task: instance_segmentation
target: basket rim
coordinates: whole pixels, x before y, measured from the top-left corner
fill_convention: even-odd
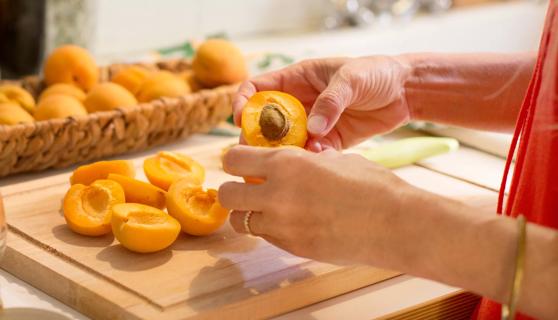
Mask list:
[[[27,132],[31,133],[40,130],[46,129],[57,126],[62,126],[72,122],[95,121],[101,118],[108,119],[129,114],[138,113],[149,109],[162,102],[177,102],[182,99],[186,100],[203,99],[218,94],[235,92],[240,84],[236,84],[224,85],[209,89],[202,89],[193,93],[189,93],[176,97],[163,97],[155,99],[151,101],[124,108],[116,108],[112,110],[95,112],[82,116],[77,117],[73,116],[62,118],[44,120],[25,123],[21,123],[13,125],[0,124],[0,141],[5,141],[10,140],[10,136],[19,132],[24,135]]]

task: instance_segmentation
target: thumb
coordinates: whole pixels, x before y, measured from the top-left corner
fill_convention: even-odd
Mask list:
[[[315,101],[312,107],[308,118],[307,129],[310,134],[315,137],[322,137],[328,134],[335,125],[343,112],[349,105],[352,99],[353,92],[349,82],[338,78],[334,77],[323,92],[322,91]]]

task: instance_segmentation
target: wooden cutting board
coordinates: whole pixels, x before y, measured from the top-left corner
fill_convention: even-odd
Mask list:
[[[90,238],[76,235],[67,228],[60,210],[62,198],[69,187],[69,172],[2,187],[4,203],[10,230],[6,254],[1,263],[1,267],[90,317],[101,319],[152,319],[203,318],[238,319],[270,317],[298,308],[396,276],[397,272],[362,266],[336,266],[293,256],[255,237],[236,234],[227,223],[217,234],[206,237],[193,237],[182,234],[171,248],[154,254],[135,254],[121,247],[112,236]],[[490,209],[495,206],[495,192],[416,166],[409,166],[395,172],[413,184],[434,192],[465,201],[475,206]],[[235,139],[223,139],[208,145],[191,148],[178,148],[172,149],[191,155],[207,168],[207,187],[218,187],[223,181],[235,180],[220,169],[220,150]],[[133,159],[140,173],[143,158]]]

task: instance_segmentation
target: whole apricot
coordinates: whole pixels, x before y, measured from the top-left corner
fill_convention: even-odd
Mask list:
[[[88,51],[78,46],[72,45],[64,45],[54,50],[46,59],[43,70],[46,83],[49,86],[58,83],[66,83],[75,85],[87,92],[98,82],[99,75],[99,71],[95,61]]]
[[[84,106],[76,99],[70,96],[58,94],[53,94],[47,97],[46,97],[40,101],[34,114],[34,116],[37,121],[60,118],[75,117],[84,116],[88,114]]]
[[[112,215],[111,222],[113,234],[122,246],[132,251],[142,253],[147,253],[159,251],[164,249],[171,245],[176,239],[180,232],[180,225],[178,221],[162,210],[142,204],[130,203],[125,203],[112,206]]]
[[[248,75],[246,63],[242,53],[232,42],[222,39],[209,39],[200,45],[196,52],[192,62],[192,68],[196,79],[205,87],[211,88],[222,85],[238,83],[246,79]]]
[[[307,118],[305,108],[299,100],[289,94],[277,91],[260,91],[252,96],[245,105],[242,114],[242,134],[248,145],[272,147],[289,145],[292,146],[304,147],[307,139]]]
[[[107,111],[119,108],[127,108],[139,105],[136,99],[127,89],[115,83],[109,82],[98,84],[92,88],[85,99],[84,104],[88,112]]]
[[[187,83],[190,88],[191,92],[196,92],[202,89],[203,89],[203,87],[196,78],[194,74],[193,70],[189,69],[180,73],[179,76]]]
[[[132,162],[128,160],[112,160],[108,161],[99,161],[80,166],[75,170],[70,178],[70,184],[78,184],[89,185],[95,181],[101,179],[108,179],[109,174],[113,173],[132,178],[135,177],[135,169]]]
[[[100,236],[111,232],[111,220],[112,206],[119,203],[124,203],[125,197],[122,187],[116,182],[109,180],[97,180],[89,186],[78,184],[72,185],[64,197],[63,206],[64,217],[70,229],[79,234],[90,236]]]
[[[11,102],[4,102],[0,104],[0,125],[13,125],[21,123],[29,123],[34,121],[33,117],[26,111],[23,108],[16,104]]]
[[[211,234],[223,225],[228,216],[228,210],[222,207],[219,202],[217,196],[217,191],[213,189],[204,190],[201,186],[193,184],[187,179],[175,181],[171,186],[167,194],[167,208],[170,215],[177,219],[180,223],[182,231],[192,235],[202,236]]]
[[[130,66],[120,70],[112,77],[111,81],[120,85],[130,91],[133,95],[137,95],[140,88],[143,83],[149,76],[151,72],[145,68],[140,66]]]
[[[175,74],[167,71],[160,71],[153,74],[144,81],[137,92],[138,101],[143,102],[148,102],[161,97],[177,97],[189,93],[190,91],[188,84]]]
[[[86,95],[83,90],[76,86],[71,84],[63,83],[59,83],[51,86],[47,88],[41,93],[39,97],[39,101],[49,96],[58,94],[70,96],[75,98],[82,103],[85,101]]]
[[[23,108],[26,111],[32,115],[35,110],[36,106],[35,101],[32,95],[27,91],[23,88],[15,85],[6,84],[4,85],[0,85],[0,102],[11,102],[16,104]]]
[[[183,179],[189,179],[192,183],[200,185],[204,182],[205,176],[205,170],[202,165],[191,158],[183,154],[163,151],[154,156],[145,159],[143,166],[145,175],[152,184],[164,190],[167,190],[173,182]]]

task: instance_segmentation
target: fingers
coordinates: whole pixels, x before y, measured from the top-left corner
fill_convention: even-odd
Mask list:
[[[269,90],[282,90],[281,83],[281,71],[276,71],[267,73],[246,81],[241,84],[233,100],[232,109],[233,107],[233,116],[235,124],[240,127],[241,123],[242,110],[248,99],[258,91]]]
[[[266,173],[265,163],[267,151],[264,148],[252,147],[242,145],[238,145],[226,152],[223,158],[223,170],[229,174],[242,177],[257,177],[266,178]]]
[[[252,95],[256,93],[256,87],[252,81],[248,80],[248,81],[243,82],[239,88],[237,93],[234,97],[232,105],[233,111],[233,116],[235,124],[240,127],[241,121],[242,110],[244,106],[248,100]]]
[[[265,200],[266,198],[263,190],[263,186],[258,184],[252,184],[236,182],[226,182],[219,187],[218,194],[219,203],[225,208],[233,210],[250,210],[261,211],[265,205]]]
[[[328,134],[335,125],[341,115],[351,102],[353,93],[350,83],[343,77],[339,75],[335,75],[332,79],[327,88],[319,95],[314,104],[309,115],[307,127],[309,133],[315,137],[322,137]]]
[[[263,213],[253,211],[250,217],[249,222],[249,227],[252,234],[257,236],[264,235],[266,230],[265,219]],[[232,211],[229,220],[231,225],[236,232],[245,234],[250,232],[246,228],[245,223],[246,215],[249,213],[246,211]]]

